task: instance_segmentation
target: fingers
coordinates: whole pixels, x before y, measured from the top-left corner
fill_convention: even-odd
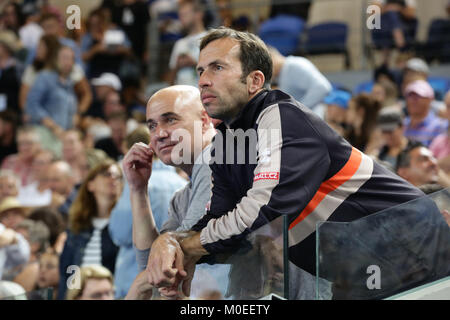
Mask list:
[[[133,146],[128,152],[124,158],[124,166],[130,168],[137,164],[143,166],[147,166],[151,167],[153,156],[153,150],[148,146],[142,143],[137,143],[133,145]]]

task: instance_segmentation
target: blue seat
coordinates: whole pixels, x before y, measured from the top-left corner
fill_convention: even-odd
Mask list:
[[[259,31],[259,37],[268,45],[275,47],[279,52],[285,56],[293,54],[299,49],[300,37],[305,25],[304,20],[296,16],[281,14],[262,22]]]
[[[450,78],[444,77],[428,77],[427,81],[433,89],[435,93],[435,99],[438,100],[443,100],[447,91],[450,90]]]
[[[362,93],[370,93],[372,90],[374,83],[374,81],[370,80],[371,81],[367,81],[359,83],[353,90],[355,95]]]
[[[348,34],[348,28],[347,24],[340,22],[327,22],[321,23],[312,26],[307,29],[307,37],[302,47],[305,54],[312,55],[330,53],[341,53],[345,55],[345,62],[347,69],[350,65],[350,61],[346,43]]]

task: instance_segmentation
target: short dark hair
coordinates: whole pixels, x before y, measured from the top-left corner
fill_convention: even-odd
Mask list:
[[[261,71],[265,77],[264,87],[269,87],[272,76],[272,59],[268,49],[264,42],[257,36],[248,32],[239,31],[224,27],[220,27],[215,29],[211,29],[202,39],[200,45],[200,51],[204,49],[209,43],[219,39],[230,38],[237,40],[240,45],[240,53],[239,58],[242,66],[243,78],[244,78],[251,72],[257,70]]]
[[[420,147],[424,147],[424,144],[418,141],[410,140],[405,148],[401,151],[397,157],[396,170],[397,173],[400,168],[406,168],[410,166],[411,159],[410,154],[411,151],[415,149]]]

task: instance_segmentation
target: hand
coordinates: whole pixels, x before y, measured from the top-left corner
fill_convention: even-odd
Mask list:
[[[58,193],[53,191],[52,193],[52,197],[50,206],[54,208],[58,208],[59,207],[65,202],[66,198],[62,195]]]
[[[449,211],[445,210],[444,209],[441,213],[443,216],[449,227],[450,227],[450,215]]]
[[[0,234],[0,248],[14,244],[17,242],[17,238],[16,233],[14,230],[7,228],[1,233]]]
[[[146,270],[149,284],[150,284],[158,288],[163,287],[170,288],[169,293],[175,291],[180,281],[186,277],[187,273],[184,269],[184,254],[178,241],[173,233],[168,232],[161,235],[154,241],[150,251],[150,254]]]
[[[123,163],[124,172],[131,191],[143,191],[147,192],[148,179],[150,179],[152,168],[153,151],[150,146],[141,142],[133,145],[131,149],[127,153],[124,158]]]
[[[177,59],[176,67],[177,69],[178,70],[185,67],[196,66],[197,62],[190,56],[187,54],[180,54]]]
[[[146,271],[142,271],[142,272],[138,274],[138,275],[133,282],[126,296],[125,295],[125,300],[150,300],[152,296],[153,290],[152,292],[153,287],[148,283]]]
[[[172,286],[168,287],[163,287],[159,288],[160,294],[166,298],[173,299],[183,299],[190,296],[191,285],[195,270],[196,264],[200,257],[201,256],[189,256],[185,255],[184,264],[184,269],[186,272],[186,276],[181,276],[181,274],[177,274],[176,277],[175,282]],[[181,293],[180,290],[180,283],[181,285]]]

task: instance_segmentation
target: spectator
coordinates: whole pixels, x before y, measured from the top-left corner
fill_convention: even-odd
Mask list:
[[[75,63],[81,66],[84,66],[81,57],[81,52],[79,47],[76,42],[64,36],[64,30],[62,21],[60,20],[60,16],[55,12],[48,11],[43,13],[40,17],[39,23],[43,31],[44,36],[45,35],[55,36],[59,39],[61,46],[69,47],[73,50],[74,54]],[[36,48],[30,51],[27,57],[26,66],[32,63],[35,57],[37,52]]]
[[[91,83],[94,89],[94,99],[91,105],[85,114],[87,116],[96,118],[105,119],[105,115],[104,113],[103,106],[105,102],[108,95],[112,92],[119,93],[122,89],[122,84],[118,76],[112,73],[103,73],[97,78],[92,79]]]
[[[60,283],[58,293],[60,299],[63,298],[66,292],[66,282],[68,277],[67,268],[72,265],[82,266],[92,264],[103,265],[114,274],[115,265],[118,249],[111,239],[108,230],[109,219],[112,208],[114,207],[121,194],[123,186],[121,168],[117,163],[111,160],[105,160],[91,170],[81,186],[77,196],[70,209],[69,219],[69,228],[67,232],[67,237],[60,261]]]
[[[125,183],[123,192],[118,202],[112,211],[109,226],[109,231],[112,239],[115,244],[120,247],[116,263],[114,278],[116,299],[125,297],[131,285],[138,274],[138,266],[136,260],[135,251],[133,247],[132,226],[133,223],[130,202],[130,189],[127,182]],[[152,208],[153,215],[157,229],[161,230],[163,224],[168,218],[168,213],[170,200],[175,192],[186,185],[186,181],[178,175],[172,167],[167,166],[161,161],[155,158],[152,167],[152,175],[148,183],[148,194]],[[148,145],[150,141],[150,136],[148,128],[144,125],[140,125],[137,129],[127,135],[125,151],[127,152],[135,143],[141,142]]]
[[[446,188],[450,186],[450,178],[439,168],[437,161],[432,154],[430,150],[419,142],[412,142],[399,154],[396,169],[397,174],[415,186],[421,186],[427,184],[438,184]]]
[[[10,269],[18,267],[24,264],[28,261],[30,254],[30,248],[28,242],[24,239],[22,235],[9,228],[5,227],[0,221],[0,280],[2,280],[4,271]],[[0,209],[4,205],[3,201],[0,205]]]
[[[40,207],[30,212],[28,219],[36,221],[40,221],[44,223],[48,227],[49,231],[49,241],[50,247],[54,250],[59,254],[61,253],[63,248],[66,236],[65,230],[66,228],[63,220],[57,211],[49,207]]]
[[[406,99],[408,115],[404,121],[405,131],[405,135],[408,139],[419,141],[428,147],[433,139],[439,135],[446,132],[448,127],[448,120],[445,120],[437,116],[431,109],[431,102],[435,96],[432,88],[425,80],[418,80],[409,84],[406,88],[404,94]]]
[[[205,10],[202,4],[197,0],[184,0],[179,2],[178,15],[183,29],[186,34],[186,36],[176,41],[171,53],[169,64],[170,72],[169,70],[168,81],[171,84],[181,84],[197,86],[198,77],[197,77],[195,69],[198,59],[199,51],[199,47],[198,47],[200,40],[206,33],[203,20]]]
[[[49,249],[41,255],[39,259],[39,268],[36,289],[45,289],[50,288],[53,290],[53,294],[52,299],[56,299],[58,295],[59,275],[59,253],[52,249]]]
[[[269,47],[273,63],[273,70],[272,83],[282,90],[291,95],[297,100],[317,113],[323,118],[324,116],[323,111],[318,110],[318,105],[331,91],[331,84],[309,60],[303,57],[290,56],[284,57],[275,47]],[[301,81],[296,80],[300,77]]]
[[[324,120],[338,133],[342,136],[345,134],[347,126],[346,120],[347,116],[348,104],[351,98],[351,94],[345,91],[341,90],[333,90],[330,94],[325,97],[324,102],[327,106]]]
[[[73,127],[77,110],[77,99],[74,90],[74,85],[70,77],[74,66],[74,55],[73,50],[69,47],[61,47],[57,54],[56,69],[42,71],[37,76],[33,85],[28,94],[26,102],[26,111],[30,116],[31,123],[43,125],[51,131],[56,137],[60,137],[64,131]]]
[[[126,57],[131,54],[131,45],[129,40],[125,33],[118,27],[113,27],[105,11],[100,8],[91,12],[88,18],[87,25],[87,33],[84,34],[81,40],[81,47],[83,60],[86,64],[86,72],[89,79],[100,76],[103,73],[110,73],[119,74],[120,67]]]
[[[380,80],[375,83],[372,88],[371,94],[373,98],[379,102],[382,108],[387,107],[395,107],[399,109],[401,108],[398,101],[398,91],[395,83],[387,79],[383,80]]]
[[[18,33],[22,44],[23,44],[26,49],[27,53],[33,50],[37,47],[39,40],[44,32],[39,23],[40,12],[38,6],[36,2],[24,1],[21,10],[24,16],[24,22],[20,28]]]
[[[3,169],[1,170],[0,171],[0,201],[8,197],[17,197],[19,193],[20,184],[20,180],[12,171]]]
[[[443,164],[445,163],[446,171],[450,171],[450,160],[448,160],[450,155],[450,137],[449,133],[450,127],[446,132],[441,134],[434,139],[430,145],[430,149],[435,157],[439,160],[439,162]],[[449,122],[450,120],[450,91],[448,91],[445,96],[444,100],[446,105],[446,117]]]
[[[378,159],[382,161],[387,162],[390,166],[390,168],[393,172],[397,166],[397,158],[401,151],[405,149],[408,144],[408,140],[403,133],[404,128],[402,115],[399,111],[390,109],[385,109],[380,112],[377,121],[378,129],[381,130],[383,144],[378,154]]]
[[[13,32],[18,36],[20,27],[24,24],[25,20],[24,21],[24,16],[22,13],[21,6],[17,3],[13,1],[9,1],[4,7],[1,16],[1,21],[4,29],[9,30]]]
[[[110,91],[106,94],[105,98],[104,103],[102,107],[102,110],[105,117],[107,119],[112,115],[119,112],[127,112],[127,110],[123,104],[122,101],[120,94],[116,91]]]
[[[62,139],[63,146],[62,153],[62,158],[72,167],[72,174],[75,180],[75,184],[81,184],[90,169],[92,168],[98,163],[108,157],[106,153],[100,149],[86,148],[83,143],[83,135],[81,131],[75,129],[71,129],[64,132]]]
[[[123,144],[125,140],[127,132],[127,116],[125,112],[119,112],[117,113],[111,114],[107,121],[108,126],[111,128],[111,136],[98,140],[95,145],[95,148],[102,150],[110,157],[118,162],[122,158],[124,154],[123,149]]]
[[[17,137],[18,153],[6,157],[3,162],[1,168],[13,171],[20,179],[21,186],[25,186],[33,181],[32,170],[32,164],[36,156],[40,150],[40,137],[35,127],[27,126],[18,128]]]
[[[36,155],[32,164],[32,173],[33,181],[27,185],[20,188],[19,189],[18,199],[21,204],[28,207],[34,207],[50,205],[52,196],[48,179],[48,170],[49,166],[53,161],[55,157],[51,151],[45,150],[41,150]]]
[[[49,244],[49,235],[50,235],[48,227],[42,222],[25,219],[17,226],[16,231],[23,235],[23,236],[28,242],[30,246],[30,257],[26,265],[21,268],[21,269],[14,278],[14,282],[20,284],[27,292],[35,290],[37,285],[39,272],[39,258],[46,250]]]
[[[10,31],[0,31],[0,111],[11,110],[20,116],[21,112],[19,108],[18,100],[18,96],[20,85],[21,68],[14,56],[19,47],[18,38]]]
[[[16,133],[19,121],[19,119],[16,113],[12,111],[1,111],[0,114],[0,165],[6,157],[12,154],[17,153]]]
[[[69,208],[74,200],[78,190],[72,170],[69,164],[64,161],[59,160],[52,163],[49,167],[47,176],[50,189],[52,193],[51,207],[57,210],[62,216],[65,222],[68,217]]]
[[[348,128],[345,137],[354,147],[366,153],[371,154],[379,147],[379,132],[376,131],[376,125],[377,115],[381,107],[378,101],[377,101],[368,94],[362,93],[352,98],[349,102],[349,108],[347,114],[347,119],[346,119]]]
[[[91,266],[85,266],[81,268],[80,273],[80,288],[69,289],[67,293],[67,300],[113,300],[114,296],[113,283],[113,276],[110,271],[106,268],[98,265],[93,265]]]
[[[21,205],[15,197],[5,197],[0,203],[0,222],[4,227],[15,230],[20,223],[26,218],[27,212],[26,208]]]
[[[44,35],[39,41],[37,48],[35,57],[32,63],[26,67],[22,80],[19,97],[19,102],[21,109],[25,108],[27,97],[30,89],[34,84],[39,72],[43,70],[57,70],[57,55],[61,45],[57,37],[53,35]],[[69,78],[73,82],[75,92],[79,101],[78,108],[79,112],[81,113],[87,110],[92,101],[92,93],[88,82],[85,76],[84,71],[79,64],[75,63],[70,73]]]

